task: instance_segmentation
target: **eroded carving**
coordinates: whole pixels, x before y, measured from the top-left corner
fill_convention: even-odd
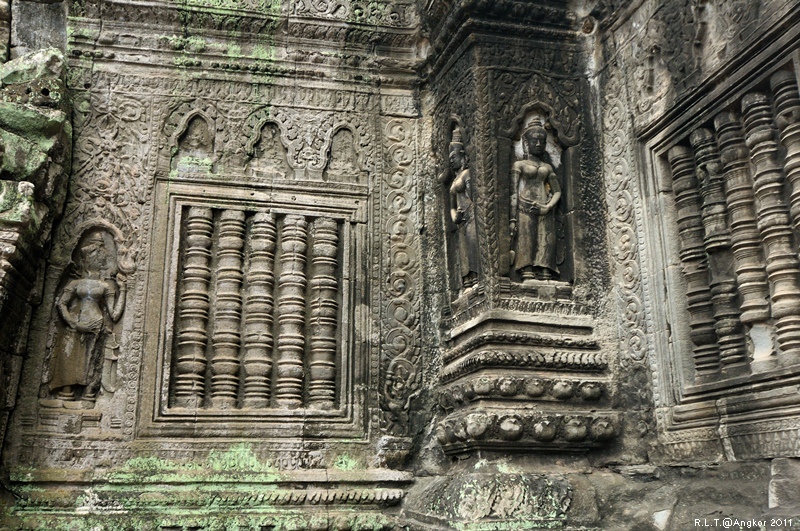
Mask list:
[[[176,152],[173,157],[173,169],[201,171],[211,171],[214,154],[214,137],[208,121],[200,115],[192,115],[186,124],[185,129],[179,138]]]
[[[260,128],[258,139],[248,151],[248,155],[252,157],[247,164],[246,171],[248,173],[260,177],[273,173],[280,177],[285,177],[289,175],[290,169],[286,156],[286,151],[281,140],[280,128],[275,123],[267,122]]]
[[[558,277],[559,271],[556,255],[556,235],[555,206],[561,198],[561,187],[546,150],[547,132],[540,117],[535,117],[522,134],[524,158],[514,163],[511,172],[511,207],[510,230],[513,242],[512,269],[524,280],[540,279],[545,280]]]
[[[473,288],[477,283],[480,258],[478,246],[477,230],[473,197],[473,185],[472,172],[469,167],[466,153],[462,139],[461,129],[457,127],[452,131],[452,140],[449,145],[449,161],[452,178],[449,185],[450,207],[449,217],[455,228],[454,235],[458,276],[463,289]]]
[[[50,353],[50,364],[43,377],[50,399],[42,399],[42,405],[52,407],[92,408],[101,389],[112,394],[116,389],[116,365],[120,347],[118,341],[119,329],[116,325],[123,313],[126,302],[128,265],[117,254],[117,246],[112,234],[101,227],[85,231],[73,252],[73,265],[68,274],[70,278],[61,290],[55,305],[60,318],[55,326],[53,344]]]
[[[333,135],[329,152],[329,161],[325,174],[328,179],[345,181],[358,182],[362,172],[359,166],[359,155],[356,149],[356,139],[350,129],[346,128],[341,128]]]

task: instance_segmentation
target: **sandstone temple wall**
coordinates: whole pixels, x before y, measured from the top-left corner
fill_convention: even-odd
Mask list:
[[[581,530],[790,529],[800,523],[800,5],[790,0],[136,0],[0,1],[0,402],[2,529],[281,530],[448,530],[554,529]]]

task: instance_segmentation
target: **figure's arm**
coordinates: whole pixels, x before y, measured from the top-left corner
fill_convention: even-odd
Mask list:
[[[546,214],[557,204],[561,197],[561,190],[557,175],[552,171],[548,177],[548,183],[551,189],[552,195],[546,206],[542,210],[542,214]]]
[[[127,279],[124,274],[118,273],[116,277],[119,287],[119,297],[115,299],[114,292],[110,285],[106,298],[108,310],[111,318],[113,322],[117,322],[120,318],[124,309],[126,299],[127,283]]]
[[[69,303],[71,302],[75,294],[76,288],[74,279],[67,284],[67,285],[62,292],[57,303],[58,312],[69,327],[74,329],[77,328],[77,322],[70,312],[68,308]]]
[[[456,224],[461,221],[459,213],[457,207],[457,194],[451,187],[449,192],[450,196],[450,217],[452,222]]]

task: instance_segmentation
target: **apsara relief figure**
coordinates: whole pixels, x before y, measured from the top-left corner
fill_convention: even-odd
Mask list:
[[[548,154],[546,150],[547,132],[541,121],[535,118],[523,133],[522,138],[524,158],[513,163],[511,174],[511,212],[510,227],[512,242],[512,267],[523,280],[539,279],[544,280],[555,278],[559,275],[556,252],[556,236],[555,209],[561,197],[561,188]]]
[[[65,402],[73,401],[94,402],[102,386],[107,387],[113,382],[103,382],[104,364],[111,365],[116,359],[116,352],[119,348],[113,328],[123,313],[126,300],[127,276],[118,270],[113,237],[104,229],[90,229],[81,238],[73,254],[73,274],[61,291],[56,301],[58,317],[49,366],[45,379],[50,396]],[[111,376],[106,366],[106,379]]]
[[[187,123],[185,132],[181,135],[173,161],[173,168],[196,171],[210,171],[213,164],[213,145],[214,141],[211,129],[207,121],[196,114]]]
[[[472,172],[468,166],[468,162],[462,139],[462,133],[460,128],[454,128],[452,136],[452,140],[449,146],[449,162],[453,177],[449,187],[450,201],[450,217],[455,226],[455,241],[457,265],[463,289],[472,288],[477,283],[479,258],[473,191]]]

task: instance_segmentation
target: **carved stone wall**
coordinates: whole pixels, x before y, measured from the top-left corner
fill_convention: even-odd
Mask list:
[[[412,3],[385,9],[357,4],[328,12],[315,4],[299,2],[281,7],[155,3],[147,13],[127,2],[74,2],[68,20],[69,92],[74,102],[74,162],[65,214],[55,230],[53,248],[44,276],[42,302],[34,315],[10,452],[14,479],[29,487],[68,473],[67,507],[80,504],[82,475],[104,485],[98,503],[116,505],[142,485],[142,474],[157,468],[184,477],[165,499],[168,514],[208,503],[181,493],[193,480],[183,474],[204,459],[203,481],[235,470],[254,480],[250,493],[232,494],[235,505],[252,495],[253,525],[360,526],[363,519],[383,526],[382,508],[398,504],[411,474],[390,470],[409,458],[412,403],[420,390],[418,233],[416,217],[417,103],[409,83],[415,13]],[[70,514],[44,516],[40,509],[55,502],[45,497],[21,517],[27,526],[68,525]],[[160,526],[193,525],[178,516],[166,516]],[[135,514],[154,514],[154,506],[136,503]],[[313,516],[306,507],[329,507],[325,517]],[[25,466],[38,470],[32,477],[18,475]],[[221,516],[222,525],[233,525],[234,515]],[[288,509],[275,518],[274,507]]]
[[[244,1],[16,0],[0,12],[2,59],[49,46],[59,47],[0,65],[0,185],[0,240],[0,321],[3,450],[1,471],[2,529],[302,530],[682,530],[731,518],[730,528],[788,529],[799,525],[797,503],[800,232],[798,117],[800,113],[800,7],[788,0],[569,1],[530,0]]]
[[[647,358],[651,367],[660,447],[664,459],[675,460],[770,457],[796,453],[791,384],[794,372],[793,337],[796,245],[791,218],[792,178],[791,119],[786,120],[797,88],[792,57],[796,50],[796,35],[779,32],[776,20],[791,28],[797,11],[782,3],[740,3],[735,6],[706,2],[687,9],[646,3],[616,32],[613,44],[619,51],[607,74],[612,94],[621,88],[613,78],[627,70],[629,104],[638,106],[626,135],[641,139],[646,155],[641,180],[630,180],[631,156],[624,158],[627,196],[640,205],[625,224],[626,230],[635,230],[643,291],[638,297],[644,309],[637,334],[649,334]],[[630,23],[649,28],[644,35],[630,33]],[[682,32],[672,32],[677,20],[684,20]],[[613,127],[624,132],[625,127],[615,115]],[[713,87],[706,80],[717,79]]]

